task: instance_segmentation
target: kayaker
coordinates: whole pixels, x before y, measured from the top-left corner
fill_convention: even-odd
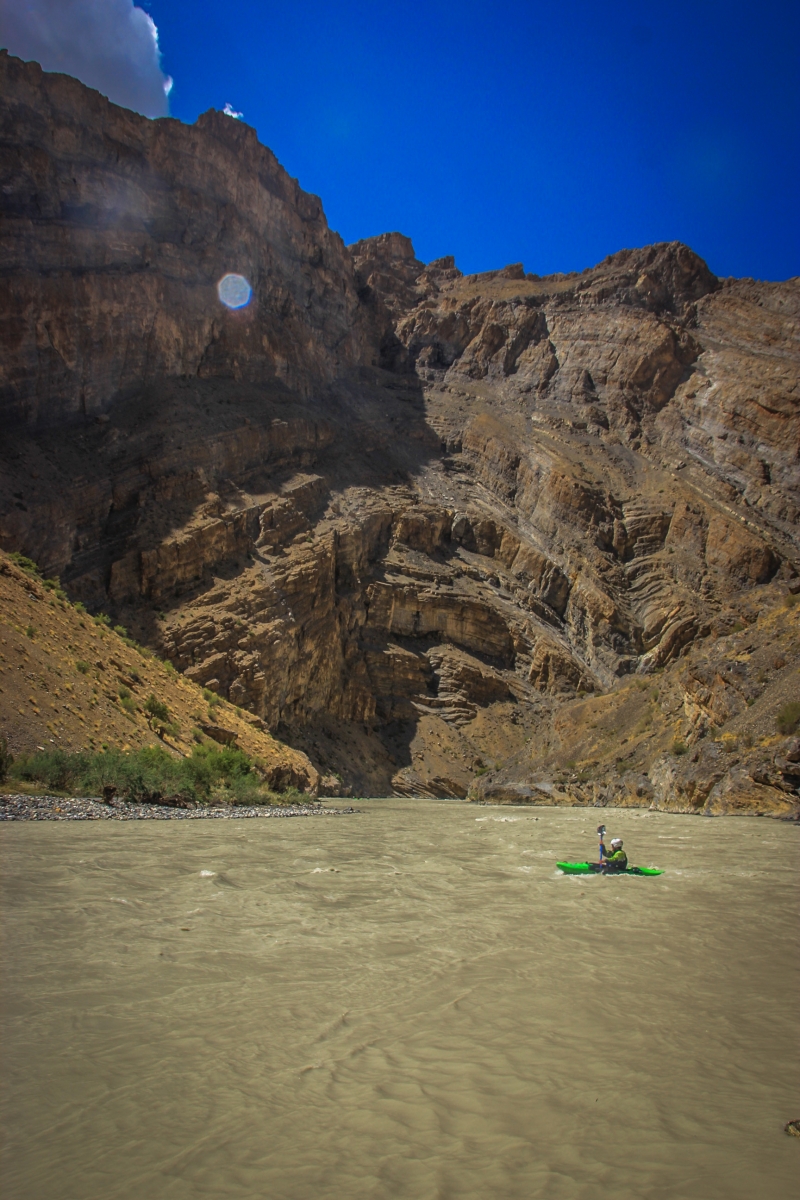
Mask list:
[[[606,873],[624,872],[627,869],[628,863],[627,855],[623,848],[623,840],[619,838],[613,838],[610,842],[610,854],[606,851],[605,846],[601,843],[600,849],[601,857],[601,865]]]

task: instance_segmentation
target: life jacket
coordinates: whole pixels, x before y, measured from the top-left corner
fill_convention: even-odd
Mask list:
[[[606,862],[613,871],[622,871],[626,870],[628,863],[627,855],[621,847],[611,855],[606,857]]]

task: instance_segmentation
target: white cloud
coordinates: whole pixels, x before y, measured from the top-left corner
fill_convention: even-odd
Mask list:
[[[157,28],[149,15],[130,0],[0,0],[0,45],[23,60],[36,60],[45,70],[68,73],[101,92],[114,102],[150,117],[168,114],[168,94],[173,82],[161,70]]]
[[[223,110],[224,114],[229,116],[237,120],[241,119],[244,115],[243,112],[238,112],[234,110],[230,103],[226,102]]]

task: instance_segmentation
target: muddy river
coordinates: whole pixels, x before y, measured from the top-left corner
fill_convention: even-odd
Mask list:
[[[2,1044],[2,1194],[6,1200],[456,1200],[787,1200],[800,1179],[800,1140],[785,1136],[783,1124],[800,1115],[797,888],[800,830],[768,820],[696,818],[604,810],[609,832],[622,835],[633,862],[665,868],[660,878],[565,877],[555,870],[556,857],[583,859],[595,851],[598,810],[508,810],[445,801],[362,801],[359,816],[281,821],[13,824],[0,828],[3,903]]]

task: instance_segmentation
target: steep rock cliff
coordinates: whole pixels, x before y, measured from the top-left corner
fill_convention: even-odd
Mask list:
[[[10,152],[4,186],[3,402],[9,419],[1,497],[1,545],[30,554],[88,604],[107,609],[194,679],[255,714],[308,754],[337,790],[457,795],[494,786],[526,789],[574,743],[556,734],[566,715],[587,702],[623,707],[631,676],[679,672],[690,654],[704,655],[762,603],[776,604],[797,575],[799,286],[716,279],[691,249],[676,243],[620,252],[584,273],[540,278],[517,266],[464,277],[450,258],[421,264],[408,238],[390,233],[346,248],[328,229],[318,201],[303,194],[244,125],[209,113],[193,127],[135,117],[75,82],[3,56],[2,137]],[[726,724],[674,709],[662,740],[630,766],[641,774],[680,738],[692,745]],[[218,301],[215,282],[231,269],[247,276],[255,292],[249,307],[231,314]]]
[[[364,361],[365,349],[349,256],[340,238],[328,229],[319,199],[300,190],[248,126],[212,110],[190,127],[170,119],[153,121],[116,106],[67,75],[50,74],[1,52],[0,65],[3,220],[3,286],[0,328],[4,350],[0,408],[3,423],[52,424],[74,414],[100,414],[120,394],[166,376],[284,382],[303,395],[333,376],[340,366]],[[253,288],[254,300],[245,310],[229,311],[218,301],[217,284],[227,272],[244,275]]]

